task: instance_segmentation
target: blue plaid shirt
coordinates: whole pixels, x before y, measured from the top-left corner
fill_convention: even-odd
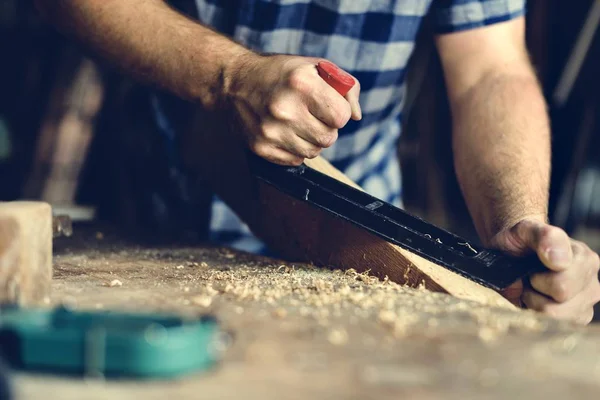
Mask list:
[[[363,114],[362,121],[351,121],[340,131],[337,142],[321,154],[373,196],[401,206],[401,181],[397,151],[397,144],[401,131],[402,108],[405,97],[405,69],[414,47],[414,42],[424,16],[431,10],[437,33],[446,33],[475,28],[513,19],[524,14],[525,0],[269,0],[194,0],[172,0],[175,6],[186,3],[187,9],[202,23],[213,28],[252,49],[263,52],[292,54],[327,58],[356,77],[361,84],[360,102]],[[250,234],[249,230],[223,202],[215,198],[210,226],[212,239],[242,250],[261,252],[262,244]],[[160,102],[156,102],[159,120],[165,126],[164,119],[160,112]]]

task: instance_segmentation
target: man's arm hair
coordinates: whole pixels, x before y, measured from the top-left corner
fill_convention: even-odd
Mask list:
[[[533,217],[543,220],[547,219],[548,194],[550,170],[550,130],[545,101],[527,53],[525,42],[524,18],[517,19],[482,28],[440,36],[436,40],[444,68],[453,117],[453,141],[455,164],[460,185],[482,241],[488,241],[500,230],[508,227],[525,217]]]
[[[44,17],[66,34],[75,38],[101,57],[139,80],[156,85],[186,99],[199,102],[207,108],[213,108],[220,100],[220,96],[228,90],[233,67],[240,58],[249,53],[244,47],[175,11],[162,0],[112,0],[92,1],[70,0],[35,0],[36,5]]]

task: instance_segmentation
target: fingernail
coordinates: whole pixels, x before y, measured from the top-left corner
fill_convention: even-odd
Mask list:
[[[566,251],[563,249],[550,248],[552,249],[547,250],[546,255],[548,259],[552,264],[559,265],[567,265],[570,261],[570,254]]]

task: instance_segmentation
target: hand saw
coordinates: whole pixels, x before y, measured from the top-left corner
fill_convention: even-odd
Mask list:
[[[541,272],[547,269],[535,255],[523,257],[514,257],[500,251],[480,247],[470,244],[468,240],[429,223],[377,198],[308,167],[304,164],[297,167],[287,167],[274,164],[252,154],[249,162],[252,175],[298,200],[303,201],[348,221],[386,240],[471,280],[495,290],[503,290],[518,280],[536,272]],[[317,65],[319,75],[343,96],[354,86],[354,79],[332,63],[322,62]]]

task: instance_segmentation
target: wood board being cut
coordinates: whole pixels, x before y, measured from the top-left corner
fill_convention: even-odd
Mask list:
[[[214,114],[199,113],[197,123],[190,124],[191,132],[182,143],[183,153],[189,165],[194,167],[220,198],[224,200],[250,228],[254,234],[287,260],[307,262],[331,268],[352,269],[360,272],[368,271],[382,279],[386,277],[395,282],[413,287],[421,286],[432,291],[447,293],[462,299],[472,300],[494,306],[513,307],[511,303],[498,293],[482,286],[378,237],[344,220],[303,202],[294,199],[252,176],[248,168],[245,145],[227,130],[221,130],[218,135],[211,134],[208,121],[215,118]],[[354,187],[358,186],[324,159],[318,157],[305,163],[310,167]],[[220,126],[229,126],[222,119]]]

